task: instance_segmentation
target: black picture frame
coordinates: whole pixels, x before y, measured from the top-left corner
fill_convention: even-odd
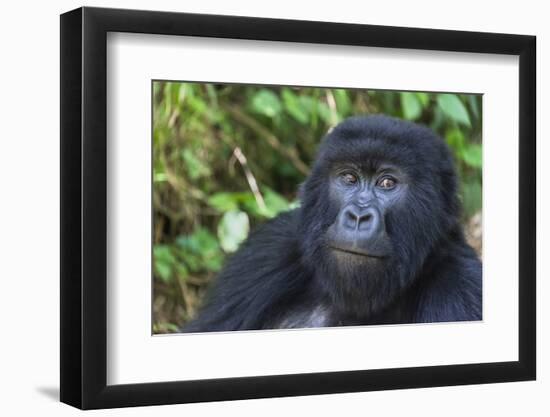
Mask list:
[[[532,36],[287,20],[84,7],[61,15],[61,348],[61,401],[79,408],[88,409],[319,394],[534,380],[536,376],[536,143],[536,38]],[[107,385],[107,312],[107,179],[106,40],[107,32],[121,32],[312,43],[515,55],[519,57],[519,294],[519,361],[334,372],[118,385]]]

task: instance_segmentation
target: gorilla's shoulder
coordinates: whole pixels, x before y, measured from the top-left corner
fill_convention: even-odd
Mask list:
[[[268,310],[275,304],[289,297],[303,287],[306,278],[300,266],[300,256],[296,228],[299,213],[295,210],[281,214],[257,228],[234,254],[230,255],[223,269],[215,280],[199,317],[184,328],[184,332],[207,331],[215,331],[262,328],[263,324],[269,319]]]
[[[255,229],[249,236],[248,240],[257,240],[256,244],[262,241],[266,241],[265,243],[272,241],[274,237],[281,238],[286,241],[296,239],[297,230],[299,218],[299,208],[281,213]]]
[[[482,264],[472,248],[464,243],[449,245],[447,250],[439,250],[439,258],[434,267],[429,273],[429,280],[423,280],[417,321],[424,322],[467,321],[482,319]]]
[[[237,252],[232,257],[244,258],[250,261],[254,261],[263,263],[284,262],[289,262],[293,258],[298,256],[299,246],[298,232],[299,214],[298,208],[290,211],[281,213],[274,218],[268,221],[255,229]],[[281,259],[282,254],[286,254],[286,259]]]

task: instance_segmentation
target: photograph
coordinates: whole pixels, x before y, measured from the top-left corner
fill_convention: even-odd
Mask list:
[[[483,95],[459,92],[407,91],[152,80],[152,260],[152,334],[298,329],[349,326],[418,324],[483,321],[482,224],[482,104]]]
[[[497,31],[482,30],[484,25],[395,24],[318,19],[173,11],[79,7],[61,14],[59,31],[60,99],[60,195],[59,330],[59,400],[80,410],[303,396],[369,392],[373,400],[385,390],[400,390],[418,401],[400,401],[424,410],[423,388],[486,384],[502,387],[466,388],[480,397],[463,404],[498,403],[506,386],[532,394],[533,381],[524,385],[500,384],[537,380],[536,260],[537,246],[537,117],[537,37],[504,25]]]

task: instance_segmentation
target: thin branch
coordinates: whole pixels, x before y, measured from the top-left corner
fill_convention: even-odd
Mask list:
[[[266,210],[267,208],[264,200],[261,194],[255,178],[247,164],[247,159],[238,146],[234,148],[233,154],[239,162],[243,168],[246,178],[249,184],[251,190],[255,198],[257,203],[261,210]]]
[[[168,121],[168,126],[169,128],[173,128],[176,122],[176,121],[179,117],[179,109],[177,109],[172,112],[170,117]]]
[[[337,105],[333,94],[332,91],[327,89],[326,93],[326,97],[328,105],[330,110],[331,118],[331,123],[334,127],[338,122]]]

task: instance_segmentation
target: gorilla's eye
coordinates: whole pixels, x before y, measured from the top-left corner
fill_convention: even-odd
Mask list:
[[[340,175],[344,183],[350,185],[357,183],[358,179],[358,177],[351,173],[347,172]]]
[[[387,189],[391,189],[395,187],[397,181],[394,178],[390,177],[384,177],[380,179],[379,179],[377,183],[377,186],[380,188]]]

